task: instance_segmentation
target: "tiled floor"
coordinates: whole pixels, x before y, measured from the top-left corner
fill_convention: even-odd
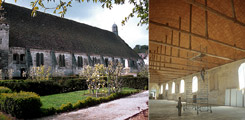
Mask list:
[[[189,109],[185,111],[182,111],[182,116],[178,116],[176,105],[177,105],[177,102],[173,101],[163,100],[149,100],[149,116],[150,120],[245,120],[245,108],[236,107],[220,106],[213,106],[212,109],[212,113],[208,112],[200,112],[197,116],[197,112],[193,109]]]

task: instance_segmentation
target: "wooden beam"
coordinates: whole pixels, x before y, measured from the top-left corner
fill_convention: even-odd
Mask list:
[[[162,76],[164,78],[180,78],[184,76],[185,75],[178,75],[164,74],[152,74],[150,75],[158,76]]]
[[[191,74],[194,72],[188,71],[179,71],[166,69],[155,69],[149,68],[149,72],[161,72],[174,73],[178,72],[179,73],[187,74]]]
[[[173,29],[171,32],[171,45],[173,45]],[[170,56],[172,56],[172,46],[170,49]],[[172,62],[172,58],[170,58],[170,64]]]
[[[150,65],[150,67],[156,67],[160,69],[162,68],[172,70],[182,70],[187,71],[200,72],[198,70],[194,70],[186,69],[180,69],[172,67],[168,67],[164,66],[166,67],[160,66]]]
[[[208,13],[209,12],[205,11],[205,35],[207,39],[208,37]],[[207,8],[207,0],[205,0],[205,5]]]
[[[175,76],[182,77],[186,75],[181,74],[177,74],[171,73],[173,74],[165,73],[158,73],[160,74],[154,73],[150,73],[150,75],[160,75],[169,76],[167,77],[172,76],[177,77]]]
[[[159,76],[161,80],[162,79],[174,79],[183,78],[181,77],[176,76],[172,77],[169,77],[162,75],[150,75],[154,77],[155,76]]]
[[[234,1],[232,0],[231,0],[232,10],[232,14],[234,19],[237,20],[236,17],[235,9],[234,5]]]
[[[192,4],[190,4],[190,13],[189,26],[189,31],[191,34],[192,24]],[[191,35],[189,35],[189,49],[193,49],[191,47]]]
[[[179,31],[179,32],[194,36],[200,38],[205,39],[207,40],[221,45],[235,49],[240,51],[245,52],[245,49],[243,48],[239,48],[226,43],[221,42],[217,40],[210,38],[205,38],[207,37],[199,34],[198,34],[186,31],[187,30],[181,30],[177,28],[166,25],[161,23],[155,22],[150,20],[149,22],[150,24],[154,24],[159,26],[163,26],[161,27],[171,30]]]
[[[181,34],[181,32],[179,32],[179,37],[178,46],[180,47]],[[179,30],[181,30],[181,17],[179,17]],[[180,50],[178,48],[178,58],[180,55]]]
[[[177,47],[179,46],[172,45],[158,41],[154,40],[148,40],[152,43],[159,44],[159,45],[163,45],[175,48],[183,50],[190,51],[192,52],[201,54],[201,52],[196,50],[186,48],[182,47]],[[204,54],[207,56],[217,58],[229,61],[235,61],[233,59],[225,57],[215,55],[207,53]]]
[[[204,61],[194,60],[189,59],[191,58],[180,57],[167,55],[161,54],[155,54],[158,55],[166,57],[170,57],[179,59],[184,60],[192,61],[193,62],[197,62],[201,64],[210,64],[215,65],[216,68],[218,64],[218,66],[223,64],[211,62]],[[149,54],[153,54],[155,53],[151,53]]]
[[[179,57],[175,56],[171,56],[163,54],[155,54],[158,55],[166,57],[170,57],[179,59],[186,60],[194,62],[197,62],[201,64],[211,64],[215,65],[215,68],[218,64],[218,66],[222,64],[210,62],[205,61],[191,60],[189,59],[191,58]],[[154,54],[156,53],[151,53],[150,51],[150,54]]]
[[[200,3],[195,1],[196,0],[186,0],[186,2],[195,6],[202,8],[204,10],[209,11],[209,12],[221,17],[227,20],[231,21],[244,27],[245,25],[245,23],[243,23],[239,21],[238,20],[233,18],[234,17],[230,17],[218,11],[207,6],[207,7],[204,5]]]
[[[203,68],[199,66],[188,65],[184,64],[174,63],[172,61],[172,63],[161,61],[155,61],[152,60],[148,62],[154,62],[167,64],[178,65],[188,67]]]

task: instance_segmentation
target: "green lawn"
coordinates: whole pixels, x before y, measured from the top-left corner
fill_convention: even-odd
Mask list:
[[[42,108],[52,108],[50,107],[59,108],[62,104],[66,104],[69,103],[69,102],[73,104],[77,102],[79,100],[87,99],[85,98],[89,96],[85,95],[88,94],[88,90],[80,90],[82,91],[77,91],[65,93],[49,95],[45,96],[41,96],[41,101],[43,105],[42,104]],[[137,91],[136,89],[130,88],[123,88],[122,91],[125,92],[133,91]],[[104,91],[107,91],[105,88]],[[100,91],[102,91],[101,89]]]

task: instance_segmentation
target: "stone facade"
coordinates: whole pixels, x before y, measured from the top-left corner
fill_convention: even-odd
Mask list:
[[[2,77],[2,79],[6,79],[8,75],[5,73],[8,69],[12,69],[13,71],[13,77],[23,77],[22,73],[27,71],[32,67],[37,67],[37,62],[41,62],[38,60],[42,60],[42,64],[46,67],[51,67],[51,73],[58,72],[56,71],[63,72],[65,76],[66,75],[77,75],[82,70],[84,66],[89,65],[89,56],[91,60],[96,59],[97,62],[93,63],[95,64],[99,63],[104,64],[109,64],[110,61],[116,61],[120,62],[124,64],[126,68],[130,67],[131,72],[134,72],[138,70],[138,64],[136,63],[141,63],[144,61],[140,60],[132,60],[132,59],[113,56],[104,56],[103,55],[103,59],[107,61],[107,63],[102,63],[101,59],[102,56],[97,54],[92,54],[88,55],[87,53],[75,53],[63,51],[46,50],[40,49],[28,48],[28,49],[21,47],[9,47],[9,25],[7,24],[4,24],[0,25],[0,36],[1,40],[0,49],[1,62],[0,63],[0,69],[3,70]],[[29,58],[31,60],[31,64],[27,62],[27,50],[31,51],[30,52],[31,59]],[[60,58],[59,59],[60,55],[64,56],[64,67],[63,65],[61,66],[59,62]],[[78,66],[77,64],[78,60],[78,56],[82,58],[82,66]],[[54,53],[56,60],[56,64],[54,64],[52,56],[52,52]],[[43,59],[37,59],[37,54],[41,54],[43,55]],[[134,62],[135,65],[131,66],[129,66],[130,62]],[[73,58],[75,58],[75,65],[73,59]]]

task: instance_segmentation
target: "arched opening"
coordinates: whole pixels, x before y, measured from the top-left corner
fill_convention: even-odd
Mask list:
[[[168,90],[168,84],[167,82],[165,89],[166,90]]]
[[[175,82],[173,82],[172,85],[172,92],[174,95],[175,91]]]
[[[238,70],[238,74],[239,78],[238,76],[239,81],[239,85],[240,89],[244,89],[245,87],[245,63],[242,63],[239,68]]]
[[[192,92],[197,92],[198,90],[198,80],[197,76],[194,76],[192,80]]]
[[[185,85],[184,80],[181,80],[180,83],[180,93],[184,93]]]
[[[161,84],[160,94],[163,94],[163,84]]]

